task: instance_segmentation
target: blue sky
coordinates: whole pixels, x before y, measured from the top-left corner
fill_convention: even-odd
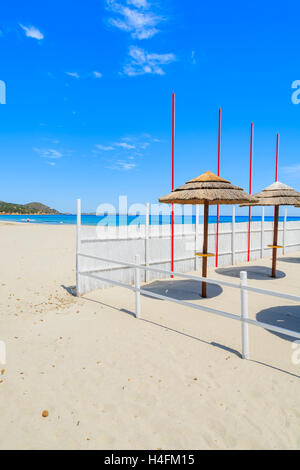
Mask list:
[[[222,151],[221,176],[248,190],[250,122],[254,122],[253,193],[274,182],[276,133],[280,133],[279,180],[300,190],[300,104],[292,103],[292,83],[300,77],[299,4],[261,2],[254,0],[249,5],[239,1],[200,2],[195,0],[87,0],[83,2],[67,0],[50,2],[10,0],[1,6],[0,23],[0,79],[6,83],[7,92],[6,105],[0,105],[1,200],[16,202],[40,201],[63,211],[74,211],[76,197],[82,197],[84,210],[93,211],[102,202],[116,203],[119,194],[128,195],[129,203],[156,202],[158,197],[169,192],[171,180],[171,97],[173,88],[176,93],[176,167],[175,184],[179,185],[207,170],[217,172],[217,147],[218,107],[222,106]]]

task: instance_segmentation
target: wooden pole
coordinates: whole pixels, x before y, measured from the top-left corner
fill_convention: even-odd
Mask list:
[[[140,269],[137,267],[135,269],[135,281],[136,293],[135,291],[136,299],[136,318],[139,319],[141,318],[141,303],[140,284]],[[135,257],[135,263],[138,267],[139,264],[140,266],[140,257],[141,256],[137,255]]]
[[[275,278],[276,278],[276,271],[277,253],[277,248],[273,248],[276,247],[278,243],[278,231],[279,211],[279,206],[277,205],[275,206],[274,215],[274,226],[273,247],[272,267],[272,277]]]
[[[262,206],[262,210],[261,223],[261,258],[265,257],[264,256],[264,225],[265,227],[264,220],[264,206]]]
[[[275,206],[274,209],[274,229],[273,242],[273,246],[277,246],[278,244],[278,232],[279,210],[279,206]],[[275,176],[275,182],[279,181],[278,180],[278,171],[279,149],[279,133],[277,133],[276,146],[276,155]],[[272,263],[272,278],[276,278],[276,274],[277,252],[277,248],[273,248]]]
[[[196,212],[196,216],[195,233],[195,251],[196,253],[199,248],[198,244],[199,245],[198,241],[199,237],[199,210],[200,206],[198,205],[195,206]],[[195,271],[197,271],[198,265],[198,258],[199,257],[195,256]]]
[[[233,205],[232,208],[232,262],[233,266],[235,264],[236,254],[236,218],[235,216],[236,212],[235,205]]]
[[[148,267],[149,267],[149,233],[150,213],[150,205],[151,204],[147,203],[146,208],[146,212],[145,231],[145,266]],[[149,275],[149,271],[145,270],[145,282],[149,281],[148,280]]]
[[[208,226],[209,210],[209,206],[208,202],[205,202],[204,207],[204,222],[203,243],[203,252],[202,273],[202,277],[207,277],[207,256],[205,256],[208,252]],[[205,298],[207,297],[207,284],[206,282],[202,282],[202,297]]]
[[[286,244],[287,232],[287,208],[285,208],[284,213],[284,218],[283,235],[283,254],[286,254],[286,248],[287,242]]]
[[[248,291],[243,287],[247,287],[247,272],[245,271],[240,272],[241,288],[241,308],[242,330],[242,355],[243,359],[250,359],[249,352],[249,326],[246,320],[249,318],[248,307]]]

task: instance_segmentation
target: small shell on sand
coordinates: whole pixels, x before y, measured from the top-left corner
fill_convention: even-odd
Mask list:
[[[45,409],[42,413],[42,417],[45,418],[47,418],[49,416],[49,412],[46,410]]]

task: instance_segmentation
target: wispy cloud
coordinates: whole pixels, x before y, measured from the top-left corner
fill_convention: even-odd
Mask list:
[[[88,72],[81,74],[77,73],[79,72],[73,71],[75,72],[65,72],[65,74],[72,78],[77,79],[89,79],[92,77],[98,79],[102,78],[102,73],[98,71]]]
[[[33,26],[27,26],[20,24],[19,25],[25,32],[25,36],[39,40],[40,40],[44,39],[44,35],[38,29]]]
[[[118,147],[120,147],[127,150],[132,150],[136,148],[136,146],[132,144],[129,144],[125,142],[119,142],[121,143],[116,143],[114,144]]]
[[[138,8],[148,8],[149,6],[149,4],[147,0],[127,0],[127,4],[130,4]]]
[[[109,18],[109,23],[120,30],[130,33],[132,37],[140,40],[152,37],[159,32],[156,26],[166,18],[159,16],[151,11],[151,4],[146,0],[128,0],[123,4],[117,0],[106,0],[108,9],[116,16]]]
[[[110,167],[111,169],[128,171],[133,169],[137,166],[136,165],[135,163],[131,163],[127,161],[123,160],[117,160],[114,164],[114,165]]]
[[[141,149],[145,150],[147,148],[151,145],[150,144],[149,142],[145,142],[141,144]]]
[[[282,167],[282,171],[287,174],[293,175],[295,177],[299,177],[300,175],[300,164],[296,164],[294,165]]]
[[[94,71],[93,74],[94,77],[97,78],[102,78],[102,73],[98,72],[99,71]]]
[[[102,151],[110,151],[114,150],[114,147],[112,146],[106,146],[99,144],[95,146],[97,147],[96,148]]]
[[[149,74],[164,75],[165,73],[163,66],[170,64],[176,60],[176,56],[172,53],[165,54],[149,53],[144,50],[144,49],[133,46],[129,47],[129,61],[124,67],[123,71],[126,75],[131,76],[136,76],[145,74]]]
[[[80,75],[76,72],[66,72],[66,76],[67,75],[73,78],[79,79],[80,77]]]
[[[48,149],[34,148],[33,150],[38,153],[41,157],[51,159],[58,159],[63,157],[63,154],[60,152],[54,149]]]
[[[107,169],[128,171],[137,167],[140,160],[144,158],[148,148],[150,145],[160,141],[149,134],[145,133],[138,135],[124,136],[119,139],[119,141],[112,143],[107,143],[106,145],[98,144],[92,152],[93,154],[101,155],[101,159],[107,162]],[[102,151],[108,152],[109,158],[105,157],[104,156]]]

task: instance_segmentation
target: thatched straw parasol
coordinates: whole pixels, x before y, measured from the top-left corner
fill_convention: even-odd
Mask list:
[[[279,210],[279,206],[284,205],[299,205],[300,201],[300,193],[296,191],[292,188],[280,182],[276,182],[266,188],[262,191],[254,196],[259,202],[248,204],[243,204],[243,206],[275,206],[274,215],[274,228],[273,245],[268,246],[273,249],[272,264],[272,277],[276,278],[277,249],[282,247],[278,246],[278,232]]]
[[[242,188],[233,185],[229,182],[214,174],[208,171],[196,178],[177,188],[167,195],[158,199],[161,203],[174,204],[179,204],[204,205],[204,228],[203,251],[200,255],[203,257],[202,268],[202,277],[207,277],[207,258],[209,255],[207,251],[208,247],[208,229],[209,205],[221,205],[226,204],[228,205],[255,202],[255,199],[244,192]],[[202,283],[202,297],[206,297],[206,283]]]

